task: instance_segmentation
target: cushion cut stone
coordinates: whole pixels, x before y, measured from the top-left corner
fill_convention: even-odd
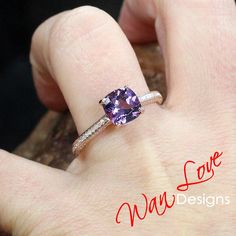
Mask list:
[[[102,104],[105,112],[113,124],[118,125],[122,125],[127,123],[137,118],[141,113],[141,104],[139,100],[137,95],[129,88],[126,87],[115,90],[109,94],[103,99],[101,101]]]

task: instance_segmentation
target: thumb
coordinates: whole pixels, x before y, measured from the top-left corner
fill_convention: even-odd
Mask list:
[[[28,231],[30,232],[40,221],[46,212],[50,210],[51,202],[62,192],[61,189],[65,189],[68,184],[69,173],[40,164],[14,155],[0,149],[0,228],[9,233],[17,232],[17,235],[28,235]]]

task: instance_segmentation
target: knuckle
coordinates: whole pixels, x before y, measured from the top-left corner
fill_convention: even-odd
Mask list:
[[[70,11],[57,20],[52,27],[49,39],[49,44],[50,44],[49,48],[54,48],[58,46],[62,47],[68,46],[76,40],[76,42],[87,35],[93,34],[91,33],[101,27],[107,23],[112,21],[112,17],[103,11],[97,8],[89,6],[83,6]]]

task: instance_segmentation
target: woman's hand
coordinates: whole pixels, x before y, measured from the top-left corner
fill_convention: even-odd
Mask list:
[[[127,85],[140,95],[148,91],[148,89],[133,50],[125,34],[131,42],[144,43],[158,39],[165,59],[167,78],[168,96],[162,107],[155,104],[145,107],[145,114],[125,127],[107,129],[86,147],[82,154],[72,162],[67,171],[58,170],[24,159],[4,151],[0,151],[0,224],[3,229],[16,235],[164,235],[232,235],[235,230],[235,204],[236,106],[236,8],[233,0],[187,0],[151,1],[131,0],[124,3],[119,21],[125,35],[116,22],[104,12],[92,7],[83,7],[54,16],[42,24],[33,35],[31,57],[35,82],[39,97],[46,106],[54,110],[61,111],[68,107],[73,117],[79,133],[83,131],[96,121],[103,113],[98,101],[114,89]],[[168,192],[168,198],[177,193],[176,186],[184,182],[183,167],[186,160],[193,160],[198,165],[190,168],[188,177],[194,179],[196,168],[206,162],[215,151],[223,152],[221,159],[222,163],[211,181],[191,187],[186,195],[198,196],[204,194],[212,196],[230,196],[231,204],[209,208],[198,205],[175,205],[166,211],[165,216],[148,215],[144,221],[135,220],[135,226],[131,229],[128,210],[121,213],[119,217],[121,223],[117,224],[115,219],[119,206],[124,202],[138,205],[141,212],[145,206],[141,192],[152,198],[164,192]]]

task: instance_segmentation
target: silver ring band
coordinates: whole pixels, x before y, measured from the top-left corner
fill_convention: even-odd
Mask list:
[[[72,151],[74,155],[74,156],[78,156],[81,151],[85,146],[88,142],[96,136],[112,123],[108,116],[106,115],[104,115],[96,122],[78,137],[73,144]],[[161,94],[157,91],[152,91],[142,96],[138,97],[140,102],[142,106],[147,105],[153,103],[157,103],[161,105],[163,101],[163,98]]]

